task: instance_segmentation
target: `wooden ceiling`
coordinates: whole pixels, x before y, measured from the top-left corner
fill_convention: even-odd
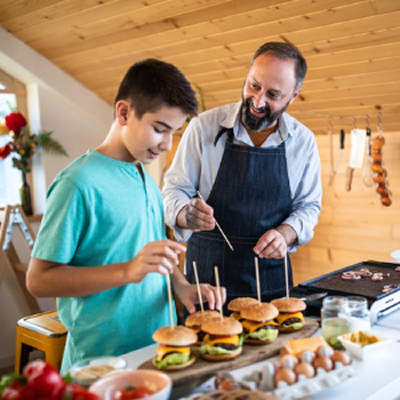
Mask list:
[[[327,133],[328,117],[332,116],[333,128],[339,130],[341,123],[350,127],[365,127],[367,114],[374,133],[379,115],[384,131],[400,131],[400,0],[35,0],[0,0],[0,23],[2,27],[34,49],[112,105],[121,77],[131,64],[143,58],[154,57],[174,64],[183,71],[203,98],[206,109],[240,100],[242,86],[253,52],[266,41],[283,41],[292,43],[300,49],[307,60],[309,68],[300,97],[289,107],[288,112],[310,127],[317,134]]]

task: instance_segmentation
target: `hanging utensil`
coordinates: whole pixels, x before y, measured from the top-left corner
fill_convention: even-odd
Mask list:
[[[354,129],[350,132],[351,142],[351,149],[348,167],[347,170],[346,190],[350,192],[353,177],[354,169],[362,167],[365,154],[365,147],[366,131],[363,129],[357,129],[354,122]]]
[[[340,130],[340,155],[334,166],[334,174],[337,175],[347,175],[347,162],[345,161],[344,154],[345,135],[345,131],[342,127]]]
[[[371,147],[371,131],[368,117],[366,117],[367,122],[366,133],[366,154],[362,175],[362,180],[365,186],[369,187],[373,186],[374,183],[373,178],[373,172],[371,168],[372,164]]]
[[[331,186],[333,185],[335,173],[334,158],[334,152],[333,133],[333,127],[331,115],[328,119],[328,131],[330,147],[330,176],[328,185]]]

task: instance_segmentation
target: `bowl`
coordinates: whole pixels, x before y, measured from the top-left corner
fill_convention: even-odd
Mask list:
[[[108,374],[118,371],[126,369],[128,363],[123,358],[117,357],[98,357],[96,358],[90,358],[84,359],[72,365],[69,370],[73,383],[77,384],[84,387],[89,387],[93,383],[102,377]]]
[[[370,331],[358,331],[353,333],[345,334],[338,336],[338,340],[340,341],[347,351],[351,353],[355,358],[359,360],[363,360],[370,357],[374,354],[379,353],[384,345],[390,343],[390,340],[376,334]]]
[[[156,393],[145,398],[148,400],[167,400],[170,396],[172,388],[172,379],[166,374],[156,370],[147,370],[143,369],[141,370],[123,371],[106,376],[100,379],[91,385],[88,390],[96,394],[103,400],[114,400],[115,392],[120,389],[125,389],[130,386],[133,387],[144,386]]]

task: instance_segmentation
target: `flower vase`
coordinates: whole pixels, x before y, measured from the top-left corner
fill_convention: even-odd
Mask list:
[[[32,209],[32,203],[31,198],[30,187],[27,182],[27,178],[25,173],[22,173],[23,184],[20,189],[20,193],[21,205],[24,212],[27,216],[29,216],[33,214]]]

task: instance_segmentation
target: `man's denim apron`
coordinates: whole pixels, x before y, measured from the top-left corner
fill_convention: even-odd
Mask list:
[[[228,136],[218,173],[209,197],[206,201],[214,210],[214,216],[224,231],[234,248],[232,252],[217,229],[193,233],[189,241],[186,258],[187,276],[189,282],[195,283],[193,261],[196,261],[200,283],[209,283],[215,285],[214,266],[218,267],[220,285],[226,287],[228,297],[225,307],[234,297],[257,297],[257,290],[254,259],[256,255],[253,249],[260,237],[267,231],[278,226],[288,217],[292,205],[285,151],[285,141],[275,148],[260,148],[233,144],[233,130],[223,128],[218,134],[214,143],[226,132]],[[260,290],[263,302],[285,296],[285,284],[284,259],[260,259],[258,260],[259,268]],[[289,259],[289,284],[292,288],[292,273]]]

